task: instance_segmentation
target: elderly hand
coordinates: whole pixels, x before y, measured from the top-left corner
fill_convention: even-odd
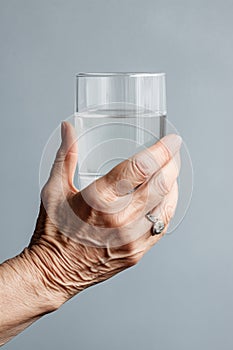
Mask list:
[[[34,234],[28,247],[23,252],[24,257],[34,265],[38,273],[37,278],[41,279],[43,284],[55,300],[57,307],[76,294],[86,288],[109,278],[119,272],[137,263],[142,257],[164,234],[175,211],[178,195],[177,180],[180,164],[179,153],[181,138],[174,134],[166,136],[154,145],[118,165],[107,174],[90,185],[82,191],[78,191],[72,184],[78,156],[75,132],[72,126],[66,122],[62,122],[62,142],[55,159],[49,179],[41,193],[41,207]],[[148,212],[164,221],[165,228],[162,233],[154,236],[151,233],[152,224],[145,216]]]

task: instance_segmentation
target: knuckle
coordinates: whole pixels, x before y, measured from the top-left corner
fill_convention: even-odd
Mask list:
[[[103,217],[104,226],[106,227],[119,228],[123,227],[126,223],[126,221],[121,215],[115,214],[105,214]]]
[[[175,211],[175,209],[172,205],[168,204],[164,206],[163,211],[163,216],[165,223],[169,223],[173,216]]]
[[[160,157],[162,158],[161,160],[166,163],[167,162],[168,162],[171,157],[171,154],[167,146],[161,141],[159,141]]]
[[[162,197],[163,197],[169,193],[169,189],[170,190],[165,177],[163,173],[164,172],[160,172],[155,178],[155,184],[158,194]]]
[[[92,190],[94,190],[94,194],[92,191],[92,196],[93,194],[96,196],[100,197],[108,202],[111,202],[114,198],[114,194],[111,190],[112,187],[107,184],[106,177],[103,177],[103,178],[96,180],[94,184],[93,182]]]
[[[107,203],[111,203],[113,202],[117,199],[117,195],[116,193],[113,185],[114,181],[114,178],[111,179],[111,181],[107,175],[104,176],[96,180],[92,185],[92,197],[95,193],[96,196],[103,198],[101,199]]]
[[[131,165],[133,173],[140,177],[138,178],[145,179],[147,176],[146,166],[144,160],[140,157],[133,157],[131,160]]]
[[[64,161],[66,157],[66,153],[63,149],[63,148],[60,147],[57,152],[56,154],[55,163],[59,163]]]
[[[114,217],[114,223],[116,227],[124,227],[127,223],[127,218],[121,213],[117,214],[116,214],[112,217]]]

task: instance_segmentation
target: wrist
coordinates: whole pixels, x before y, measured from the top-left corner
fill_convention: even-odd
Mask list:
[[[0,265],[0,346],[4,344],[31,324],[42,316],[56,310],[59,306],[58,300],[49,291],[44,284],[33,261],[30,259],[30,255],[27,248],[19,255],[6,261]]]
[[[48,292],[52,297],[55,307],[58,308],[64,304],[68,300],[90,286],[97,283],[99,274],[98,270],[99,266],[98,255],[98,250],[93,249],[91,261],[86,258],[86,247],[79,244],[59,234],[56,238],[46,235],[46,239],[41,237],[39,242],[34,241],[25,252],[30,255],[30,259],[36,267],[37,272]]]
[[[46,284],[40,272],[39,266],[36,263],[29,249],[25,248],[22,253],[15,257],[6,261],[2,266],[2,267],[8,277],[10,274],[12,281],[14,279],[15,287],[20,289],[20,294],[21,295],[17,294],[17,298],[20,302],[24,303],[26,302],[34,315],[32,316],[39,316],[42,314],[46,314],[55,311],[60,307],[62,303],[58,298],[56,293],[51,291]]]
[[[60,308],[68,299],[56,283],[54,283],[53,273],[47,263],[47,261],[53,262],[52,261],[53,258],[51,252],[50,252],[43,248],[38,246],[32,246],[34,247],[25,248],[23,252],[19,255],[22,260],[22,265],[25,265],[28,271],[28,280],[36,291],[39,296],[39,301],[43,307],[45,313],[53,312]]]

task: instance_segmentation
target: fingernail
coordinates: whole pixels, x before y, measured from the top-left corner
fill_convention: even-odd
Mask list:
[[[61,124],[61,133],[62,139],[63,141],[65,137],[66,127],[66,123],[63,121]]]
[[[163,143],[173,155],[174,154],[180,149],[182,143],[182,139],[179,135],[175,134],[171,134],[166,136],[161,140]]]

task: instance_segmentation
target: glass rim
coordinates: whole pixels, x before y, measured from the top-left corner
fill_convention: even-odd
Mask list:
[[[164,76],[167,74],[163,72],[81,72],[76,74],[76,78],[82,78],[95,77],[99,78],[104,77],[121,77],[119,76],[128,77],[155,77]]]

